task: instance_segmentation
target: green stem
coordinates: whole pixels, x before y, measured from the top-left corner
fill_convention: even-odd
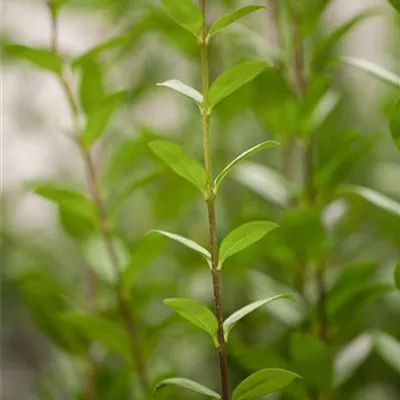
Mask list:
[[[203,131],[204,160],[208,178],[206,192],[206,201],[208,216],[209,231],[211,255],[212,256],[211,269],[213,291],[214,307],[216,316],[218,323],[218,329],[217,336],[221,386],[222,400],[229,400],[229,390],[228,369],[226,345],[223,328],[223,311],[221,294],[220,271],[218,267],[219,262],[215,204],[216,197],[214,187],[214,181],[212,165],[212,161],[210,137],[210,116],[208,104],[209,82],[208,56],[206,24],[206,9],[205,0],[200,0],[200,7],[203,17],[203,25],[200,39],[201,51],[202,92],[203,96],[203,103],[201,108]]]

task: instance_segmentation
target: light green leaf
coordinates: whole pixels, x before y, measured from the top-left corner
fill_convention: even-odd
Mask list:
[[[400,77],[394,73],[374,63],[364,59],[346,57],[342,57],[338,59],[342,63],[356,68],[367,73],[368,74],[378,79],[395,87],[400,88]]]
[[[219,103],[227,97],[249,82],[262,72],[269,66],[265,61],[247,61],[242,63],[235,65],[224,72],[215,80],[210,89],[209,96],[209,112]]]
[[[285,294],[281,294],[270,298],[257,301],[253,302],[254,303],[249,304],[235,312],[226,319],[223,324],[225,340],[227,343],[229,335],[231,331],[238,321],[247,315],[260,307],[261,307],[276,300],[283,299],[288,299],[294,301],[294,299],[291,295]]]
[[[55,53],[47,49],[41,48],[37,48],[29,47],[21,45],[6,45],[6,51],[10,56],[28,61],[37,66],[43,69],[53,72],[57,74],[61,74],[63,67],[63,61],[61,57]]]
[[[152,230],[148,233],[153,233],[151,232],[157,233],[173,240],[197,252],[203,256],[209,263],[211,260],[211,255],[208,250],[201,246],[195,242],[182,236],[169,232],[161,230]]]
[[[193,392],[207,396],[217,400],[221,398],[219,394],[196,382],[185,378],[169,378],[158,382],[155,388],[155,392],[157,392],[163,388],[163,387],[172,385],[187,389]]]
[[[265,6],[259,5],[252,5],[248,6],[242,7],[226,14],[214,23],[209,32],[207,36],[208,39],[228,26],[234,23],[245,16],[256,11],[267,8]]]
[[[175,172],[198,188],[203,195],[207,181],[207,174],[203,166],[184,151],[181,147],[174,143],[167,141],[160,140],[158,141],[154,141],[149,144],[152,151],[162,160]]]
[[[203,21],[203,17],[198,7],[190,0],[162,0],[164,6],[167,12],[177,23],[190,32],[197,38],[199,38],[201,32]]]
[[[221,268],[223,263],[230,257],[239,252],[245,249],[263,238],[268,233],[279,226],[271,221],[254,221],[242,225],[231,232],[224,238],[221,244],[219,255],[219,268]]]
[[[95,109],[88,115],[85,129],[81,137],[82,145],[89,150],[93,143],[104,133],[114,113],[120,108],[127,96],[127,91],[121,91],[112,94],[106,97],[96,109]]]
[[[400,264],[396,264],[398,265],[395,268],[394,275],[394,279],[396,287],[400,290]]]
[[[198,92],[198,91],[191,87],[178,80],[170,80],[160,83],[158,83],[157,86],[162,86],[167,87],[176,91],[194,100],[196,103],[201,104],[203,100],[203,98],[202,94]]]
[[[191,322],[194,325],[210,334],[213,339],[214,343],[217,344],[217,337],[218,325],[217,320],[215,316],[210,309],[206,307],[202,304],[193,300],[180,298],[172,298],[170,299],[165,299],[164,302],[167,306],[173,309],[184,318]]]
[[[274,368],[270,368],[261,370],[253,374],[240,383],[233,392],[232,400],[239,400],[254,399],[280,390],[291,384],[296,379],[301,377],[294,373],[286,370]]]
[[[400,151],[400,99],[398,99],[394,105],[390,117],[389,125],[392,138],[398,150]]]
[[[57,12],[59,12],[61,8],[67,4],[70,0],[50,0],[50,3],[53,9]]]
[[[231,170],[237,165],[254,154],[264,149],[281,145],[275,141],[265,141],[247,150],[241,154],[228,164],[218,175],[215,180],[215,192],[217,192],[218,188],[222,181]]]
[[[385,362],[395,369],[400,376],[400,342],[390,335],[383,332],[378,332],[373,335],[374,348],[375,350]]]

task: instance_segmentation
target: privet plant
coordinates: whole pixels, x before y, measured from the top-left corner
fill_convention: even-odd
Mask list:
[[[374,189],[368,177],[377,157],[373,150],[385,135],[362,135],[354,122],[356,111],[342,84],[333,78],[332,71],[356,70],[382,82],[387,94],[383,114],[395,146],[400,152],[400,76],[366,60],[352,57],[332,57],[338,43],[364,20],[381,15],[381,8],[364,11],[327,33],[321,28],[324,12],[333,0],[275,0],[233,8],[234,1],[188,0],[136,1],[133,7],[142,11],[121,36],[113,37],[73,59],[63,54],[58,38],[60,15],[66,6],[78,6],[73,0],[48,0],[45,4],[49,12],[52,32],[48,49],[7,43],[6,55],[25,60],[55,76],[70,109],[73,140],[80,154],[87,192],[56,182],[32,182],[28,189],[56,205],[61,227],[74,241],[78,256],[64,253],[58,260],[38,249],[21,246],[30,267],[12,279],[37,327],[69,358],[78,382],[58,389],[44,371],[40,376],[38,396],[48,399],[193,399],[199,396],[224,400],[257,399],[274,392],[271,398],[302,400],[335,400],[381,398],[396,399],[399,393],[400,355],[399,306],[400,271],[398,261],[400,194],[393,188]],[[203,164],[176,143],[165,139],[165,133],[139,125],[139,140],[122,139],[115,151],[109,123],[124,105],[134,106],[146,92],[164,93],[166,87],[187,97],[195,105],[178,137],[190,144],[202,141]],[[161,56],[151,60],[135,87],[119,91],[106,89],[107,65],[102,56],[112,52],[111,65],[136,48],[143,35],[156,32],[195,67],[199,90],[177,79],[168,80]],[[194,267],[200,261],[208,268],[207,293],[212,293],[213,310],[192,298],[169,297],[181,288],[172,280],[196,281]],[[190,325],[165,312],[166,306],[209,335],[214,355],[196,360],[189,354],[208,354],[195,330],[191,336]],[[141,221],[146,210],[142,196],[135,204],[128,201],[142,190],[156,215],[143,231],[120,220]],[[64,283],[54,271],[78,262],[82,285]],[[124,0],[93,1],[94,8],[107,5],[117,18],[135,11]],[[246,27],[247,18],[257,18],[274,31],[274,47],[262,35]],[[174,270],[163,248],[165,237],[185,246],[173,252],[180,269]],[[181,229],[196,231],[208,232],[209,248],[177,233]],[[190,203],[199,203],[199,192],[203,203],[201,219],[189,218],[184,212]],[[211,376],[206,370],[219,371],[209,384],[191,375]],[[245,144],[250,148],[229,162],[232,153]],[[400,14],[399,1],[381,2]],[[153,152],[167,168],[155,166],[149,153]],[[252,146],[250,142],[268,132],[268,140]],[[232,10],[210,23],[219,8]],[[172,351],[186,359],[183,368]],[[164,223],[172,225],[171,231],[157,228]],[[49,264],[51,273],[34,262]],[[176,325],[186,330],[181,335],[173,330]],[[134,240],[126,231],[136,231]],[[97,152],[103,164],[97,165]],[[147,270],[150,276],[140,281]]]

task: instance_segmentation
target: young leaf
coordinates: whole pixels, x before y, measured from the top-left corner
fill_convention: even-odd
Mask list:
[[[395,266],[394,279],[396,287],[400,290],[400,264],[397,264],[396,268]]]
[[[164,387],[170,385],[177,386],[182,388],[187,389],[193,392],[207,396],[218,400],[222,397],[217,393],[206,387],[194,381],[184,378],[169,378],[158,382],[155,388],[155,394]]]
[[[242,7],[224,15],[218,21],[214,23],[209,32],[207,36],[208,39],[228,26],[232,24],[251,13],[252,13],[261,9],[265,9],[267,7],[260,5],[252,5],[248,6]]]
[[[253,221],[242,225],[231,232],[224,238],[221,244],[219,255],[219,268],[221,268],[223,263],[230,257],[250,246],[264,237],[268,233],[277,227],[278,225],[269,221]]]
[[[63,67],[63,61],[61,57],[48,49],[38,48],[29,47],[21,45],[6,45],[6,50],[9,55],[13,57],[22,59],[28,61],[37,66],[43,69],[53,72],[57,74],[61,74]]]
[[[167,12],[177,23],[190,32],[197,38],[199,38],[202,27],[203,21],[203,17],[198,7],[190,0],[162,0],[164,6]]]
[[[391,366],[400,374],[400,356],[399,358],[400,350],[400,342],[390,335],[382,332],[378,332],[373,336],[374,348],[375,350],[385,362]]]
[[[127,91],[121,91],[112,94],[106,97],[96,109],[95,109],[88,115],[85,129],[81,137],[82,144],[86,149],[90,149],[93,143],[102,135],[110,121],[113,115],[120,107],[123,103],[127,96]]]
[[[286,370],[274,368],[260,370],[253,374],[240,383],[233,392],[232,400],[238,400],[255,399],[280,390],[291,384],[296,379],[301,377],[294,373]]]
[[[191,322],[194,325],[210,334],[214,341],[214,343],[217,343],[217,337],[218,325],[217,320],[215,316],[210,309],[206,307],[202,304],[198,302],[188,299],[172,298],[170,299],[165,299],[164,302],[166,305],[173,309],[184,318]]]
[[[227,97],[249,82],[266,69],[268,65],[265,61],[247,61],[242,63],[235,65],[224,72],[215,80],[210,89],[209,96],[209,109],[210,111],[219,103]]]
[[[275,296],[269,298],[253,302],[253,303],[249,304],[235,312],[226,319],[223,324],[225,340],[227,343],[229,334],[238,321],[247,315],[260,307],[279,299],[286,299],[295,300],[291,295],[284,294],[279,295]]]
[[[218,188],[222,181],[226,176],[235,166],[251,156],[256,153],[264,149],[272,147],[279,146],[280,144],[274,141],[265,141],[247,150],[241,154],[228,164],[218,175],[215,180],[215,192],[217,192]]]
[[[400,88],[400,76],[396,75],[395,73],[391,72],[380,66],[367,60],[356,58],[342,57],[338,60],[343,63],[356,68],[363,71],[372,76],[381,80],[386,83],[387,83],[397,88]]]
[[[390,118],[390,122],[389,123],[391,135],[394,142],[399,151],[400,151],[400,99],[398,99],[394,105]]]
[[[160,83],[158,83],[157,86],[162,86],[170,88],[194,100],[196,103],[201,104],[203,100],[203,98],[202,94],[198,92],[198,91],[191,87],[178,80],[170,80]]]
[[[182,236],[169,232],[161,230],[151,230],[149,233],[155,232],[173,240],[197,252],[207,259],[209,263],[211,259],[211,254],[206,249],[195,242]]]
[[[203,193],[207,182],[207,174],[203,166],[186,153],[180,146],[168,141],[158,140],[159,141],[154,141],[149,144],[152,151],[172,169],[172,170],[195,186]]]

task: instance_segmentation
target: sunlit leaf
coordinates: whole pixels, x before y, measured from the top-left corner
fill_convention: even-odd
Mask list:
[[[400,356],[399,358],[400,350],[400,342],[392,336],[386,333],[382,332],[376,332],[373,336],[373,341],[374,349],[386,363],[390,365],[400,376]]]
[[[202,94],[198,92],[198,91],[191,87],[178,80],[169,80],[164,82],[157,84],[158,86],[162,86],[170,88],[194,100],[196,103],[201,104],[203,100],[203,98]]]
[[[156,393],[164,387],[172,385],[173,386],[177,386],[191,391],[199,394],[207,396],[213,399],[220,399],[221,397],[219,394],[196,382],[185,378],[169,378],[158,382],[155,388]]]

